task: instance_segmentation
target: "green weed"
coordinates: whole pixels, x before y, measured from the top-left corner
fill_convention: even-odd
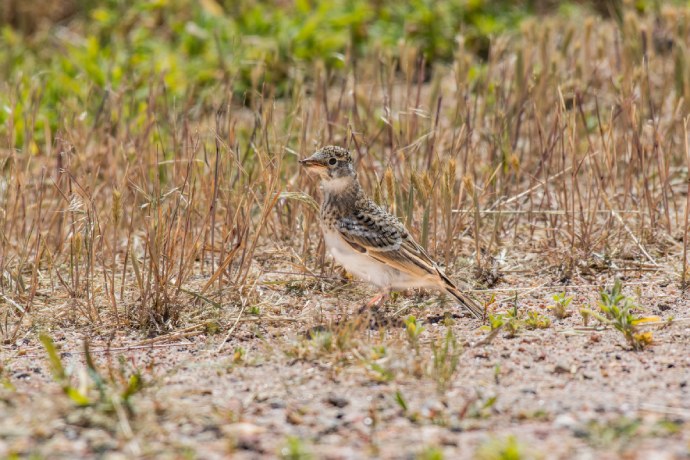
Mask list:
[[[634,314],[633,310],[640,308],[633,299],[623,294],[621,281],[616,279],[613,286],[609,289],[604,289],[600,291],[599,312],[589,310],[587,314],[594,316],[597,320],[604,324],[612,326],[621,333],[633,350],[642,350],[653,342],[653,334],[649,331],[640,331],[639,325],[646,322],[652,322],[661,320],[657,317],[641,317]]]
[[[285,460],[308,460],[314,458],[304,441],[297,437],[290,436],[286,439],[285,446],[280,451],[280,457]]]
[[[642,424],[641,420],[624,417],[605,422],[594,420],[589,422],[583,430],[577,433],[579,437],[585,438],[591,444],[595,446],[610,446],[614,443],[622,444],[638,435]]]
[[[443,451],[440,447],[431,446],[423,449],[416,457],[417,460],[443,460],[444,458]]]
[[[574,298],[570,296],[566,296],[565,292],[562,293],[556,294],[552,297],[554,304],[548,307],[548,308],[552,310],[554,315],[557,319],[562,319],[569,316],[573,313],[567,309]]]
[[[515,337],[525,325],[520,312],[518,309],[517,304],[513,304],[515,305],[505,313],[490,314],[488,315],[489,329],[492,331],[502,328],[506,331],[508,337]]]
[[[416,354],[419,354],[419,340],[421,335],[425,329],[422,325],[422,321],[417,319],[415,316],[411,315],[404,321],[406,328],[407,340],[411,347],[415,350]]]
[[[475,459],[480,460],[519,460],[529,458],[523,445],[517,441],[516,437],[511,435],[505,438],[492,438],[482,443],[475,453]]]
[[[408,406],[407,402],[402,393],[400,390],[397,390],[395,394],[395,400],[402,410],[405,414],[408,410]]]
[[[545,329],[551,327],[551,320],[547,317],[535,311],[529,311],[526,318],[524,320],[525,327],[532,330],[537,329]]]
[[[116,414],[120,416],[125,412],[130,417],[134,415],[132,398],[144,388],[144,381],[140,371],[128,369],[125,360],[120,359],[118,368],[108,368],[106,372],[99,370],[95,364],[87,342],[84,343],[84,352],[87,374],[91,381],[90,385],[83,381],[79,387],[73,385],[72,376],[65,368],[54,344],[49,336],[42,334],[40,338],[48,356],[50,368],[54,379],[61,387],[66,396],[78,407],[94,407],[106,413]]]

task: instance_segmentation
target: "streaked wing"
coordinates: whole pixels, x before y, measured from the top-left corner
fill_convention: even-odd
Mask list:
[[[436,276],[440,275],[435,265],[421,246],[414,241],[401,223],[396,218],[374,204],[370,203],[365,212],[350,215],[337,220],[337,229],[342,237],[357,251],[365,253],[376,260],[391,266],[403,272],[422,277],[431,275]]]

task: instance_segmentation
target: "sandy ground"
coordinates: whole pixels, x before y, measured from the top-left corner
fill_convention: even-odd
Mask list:
[[[142,457],[185,458],[264,458],[269,457],[350,459],[368,457],[391,458],[620,458],[643,459],[690,458],[690,323],[686,322],[688,300],[675,283],[647,273],[627,276],[628,294],[636,290],[647,315],[681,319],[669,325],[647,327],[654,335],[654,344],[641,352],[628,350],[620,332],[599,327],[594,320],[585,328],[577,307],[594,303],[598,290],[590,285],[610,280],[610,273],[597,280],[575,280],[583,287],[569,290],[574,297],[571,317],[558,321],[546,307],[555,287],[526,290],[518,301],[521,310],[535,310],[552,319],[550,328],[533,330],[523,329],[513,338],[502,331],[488,344],[476,345],[489,334],[477,320],[466,318],[447,300],[434,295],[398,297],[386,306],[382,315],[389,323],[369,327],[368,319],[355,313],[371,291],[360,285],[334,281],[311,283],[307,280],[260,286],[261,314],[238,316],[239,308],[226,311],[219,333],[173,334],[142,345],[142,336],[123,334],[108,337],[93,330],[69,328],[50,331],[73,383],[91,397],[91,407],[78,407],[64,393],[51,374],[46,354],[34,330],[15,344],[3,347],[0,398],[0,458],[13,454],[51,458],[119,458]],[[88,336],[99,369],[119,369],[118,357],[123,357],[127,368],[140,370],[146,386],[132,398],[133,414],[119,413],[98,403],[98,393],[86,374],[82,341]],[[432,346],[446,336],[449,327],[462,348],[457,368],[446,388],[439,387],[439,373],[433,370]],[[416,349],[399,320],[412,313],[422,320],[423,329]],[[506,278],[496,289],[543,285],[523,274]],[[513,304],[508,290],[505,294],[493,308],[504,311]],[[112,383],[112,394],[120,394],[124,384]],[[441,320],[443,311],[455,315],[452,321]]]

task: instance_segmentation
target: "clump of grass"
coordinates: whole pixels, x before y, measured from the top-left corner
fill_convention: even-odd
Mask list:
[[[332,331],[328,330],[318,331],[310,334],[310,338],[316,348],[318,352],[323,353],[330,354],[334,349],[334,335]]]
[[[306,442],[299,438],[294,436],[288,436],[285,442],[285,446],[280,451],[280,457],[285,460],[309,460],[313,458],[313,456],[307,446]]]
[[[616,279],[613,286],[608,289],[603,289],[600,291],[599,312],[588,310],[586,314],[593,316],[602,323],[613,327],[621,333],[626,341],[634,351],[642,350],[653,343],[653,334],[649,331],[641,331],[638,326],[643,323],[648,322],[659,321],[659,317],[642,317],[634,314],[633,311],[640,308],[632,298],[622,293],[623,287],[620,280]]]
[[[476,396],[468,400],[460,413],[461,418],[468,417],[474,419],[484,419],[489,417],[493,408],[498,400],[498,395],[492,395],[486,396],[478,392]]]
[[[50,367],[54,380],[60,385],[65,395],[78,407],[92,407],[106,414],[116,416],[119,422],[129,426],[128,420],[135,415],[132,397],[144,389],[145,383],[140,371],[129,369],[124,359],[120,360],[118,368],[110,366],[103,372],[96,366],[89,348],[88,342],[84,342],[84,352],[87,374],[91,382],[83,381],[77,386],[73,385],[71,373],[64,366],[52,339],[46,335],[41,335],[40,339],[48,355]]]
[[[456,372],[462,352],[462,348],[454,334],[450,328],[448,328],[444,338],[437,343],[432,343],[432,351],[433,359],[431,364],[430,375],[436,383],[438,392],[443,393],[448,389]]]
[[[417,460],[443,460],[444,458],[443,450],[439,447],[433,446],[428,446],[418,453],[416,457]]]
[[[491,438],[481,444],[475,453],[476,460],[518,460],[530,458],[524,445],[518,442],[517,438],[513,435],[503,438]]]
[[[595,446],[611,446],[614,444],[622,444],[636,436],[639,432],[642,424],[640,419],[632,419],[625,417],[621,417],[608,421],[600,421],[596,420],[590,421],[578,435],[586,440],[591,444]]]
[[[370,361],[367,368],[369,376],[375,381],[378,382],[385,383],[393,381],[395,375],[394,371],[383,363],[374,361]]]
[[[367,360],[363,357],[362,347],[357,335],[365,326],[365,321],[349,321],[330,325],[319,325],[310,329],[299,339],[293,342],[284,350],[287,355],[293,358],[305,360],[328,358],[343,362],[350,362],[354,360]],[[372,349],[380,351],[385,355],[385,347],[376,347]]]

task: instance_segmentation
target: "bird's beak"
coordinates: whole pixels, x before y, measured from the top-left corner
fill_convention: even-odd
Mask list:
[[[313,158],[315,157],[313,156],[310,157],[305,159],[299,160],[299,163],[303,166],[307,168],[318,167],[325,167],[325,166],[322,162],[317,159]]]

